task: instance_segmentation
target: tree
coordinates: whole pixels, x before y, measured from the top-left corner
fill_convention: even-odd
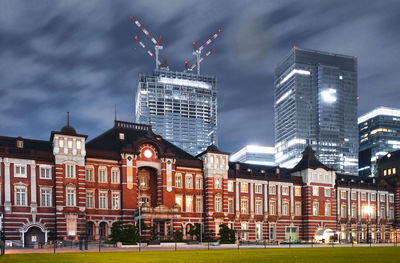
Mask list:
[[[117,243],[115,242],[120,242],[132,244],[136,244],[139,240],[138,231],[136,227],[130,224],[125,224],[124,225],[122,221],[118,221],[114,223],[113,224],[111,228],[111,235],[109,236],[112,242]]]
[[[195,223],[194,226],[191,227],[189,232],[187,233],[193,237],[191,238],[196,237],[196,240],[200,240],[201,230],[201,224],[197,223]]]
[[[235,243],[236,238],[235,237],[235,232],[234,230],[229,228],[226,224],[222,224],[218,227],[220,227],[219,234],[217,235],[220,235],[220,239],[221,243]]]

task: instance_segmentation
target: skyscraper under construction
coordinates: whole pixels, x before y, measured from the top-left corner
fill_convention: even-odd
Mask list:
[[[158,41],[151,36],[145,28],[140,24],[136,18],[131,17],[134,22],[150,39],[154,45],[155,53],[151,52],[137,36],[134,37],[139,43],[156,62],[156,68],[152,74],[139,74],[135,102],[135,106],[136,122],[151,125],[154,132],[191,154],[196,155],[205,150],[209,145],[213,144],[217,145],[217,91],[216,78],[211,76],[205,76],[200,74],[200,62],[214,51],[214,47],[203,56],[201,56],[202,50],[214,40],[222,32],[220,30],[201,46],[197,47],[194,41],[194,54],[196,58],[196,63],[191,66],[186,61],[186,70],[181,72],[170,71],[166,64],[166,60],[160,63],[159,56],[159,50],[162,50],[161,41],[161,36]],[[197,73],[192,71],[197,66]]]

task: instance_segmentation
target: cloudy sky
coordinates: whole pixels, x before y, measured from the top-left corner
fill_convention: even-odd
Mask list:
[[[131,15],[136,16],[154,36],[162,35],[165,49],[161,54],[168,59],[171,70],[184,70],[184,60],[192,59],[192,41],[203,42],[219,28],[223,30],[222,36],[211,45],[217,50],[202,63],[202,73],[217,76],[219,105],[218,119],[220,149],[232,152],[247,144],[272,145],[274,140],[273,129],[273,68],[290,50],[293,46],[358,56],[359,68],[358,92],[359,96],[359,115],[379,106],[400,107],[399,71],[400,67],[400,1],[317,0],[313,1],[299,0],[225,1],[158,0],[130,1],[73,0],[45,1],[0,0],[0,135],[15,136],[48,140],[51,130],[59,130],[65,123],[66,112],[71,111],[71,123],[79,133],[88,134],[90,139],[113,126],[114,105],[117,105],[118,119],[134,121],[134,98],[138,73],[152,73],[154,62],[132,38],[137,34],[151,47],[150,43],[130,20]]]

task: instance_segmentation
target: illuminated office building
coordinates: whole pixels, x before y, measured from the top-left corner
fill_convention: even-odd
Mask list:
[[[357,57],[336,54],[318,51],[301,49],[294,47],[289,54],[275,69],[274,91],[275,103],[275,146],[277,151],[275,161],[282,167],[292,167],[300,160],[302,151],[308,143],[316,150],[316,154],[321,162],[334,169],[342,172],[354,174],[358,173],[358,139],[357,116]]]
[[[381,107],[373,110],[358,118],[360,142],[359,165],[359,174],[365,176],[376,176],[376,161],[390,152],[396,151],[400,149],[400,109],[394,109]]]
[[[163,69],[156,69],[152,75],[139,75],[137,86],[136,99],[136,122],[151,125],[154,132],[191,154],[196,155],[206,149],[209,145],[213,144],[217,145],[217,97],[216,78],[212,77],[194,74],[190,72],[176,72]]]
[[[247,145],[244,147],[230,156],[230,161],[233,162],[237,162],[253,164],[272,166],[275,166],[275,147],[267,146]]]

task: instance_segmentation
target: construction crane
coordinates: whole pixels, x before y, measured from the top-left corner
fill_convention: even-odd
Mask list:
[[[189,67],[189,62],[187,61],[185,61],[185,67],[187,71],[193,71],[194,68],[199,64],[207,57],[213,52],[215,51],[215,48],[211,48],[209,51],[208,50],[204,56],[203,56],[197,61],[190,66]],[[200,74],[199,70],[198,69],[198,74]]]
[[[136,35],[134,39],[138,41],[138,42],[155,61],[156,63],[156,70],[160,67],[166,67],[166,63],[167,61],[165,58],[162,64],[159,60],[159,51],[163,49],[163,47],[161,44],[162,37],[161,34],[158,40],[157,40],[150,34],[148,30],[145,29],[142,25],[135,17],[131,16],[132,21],[139,27],[142,31],[151,41],[154,44],[155,54],[154,54],[142,43]]]
[[[206,47],[219,36],[222,32],[222,31],[220,28],[216,33],[209,38],[204,44],[199,47],[198,48],[196,42],[193,42],[193,50],[194,48],[193,55],[194,55],[196,59],[196,63],[195,66],[191,66],[189,67],[187,62],[185,62],[186,66],[186,69],[190,71],[193,70],[197,65],[197,74],[200,75],[200,63],[207,57],[215,50],[214,48],[208,51],[205,56],[202,57],[201,54],[204,48]]]

